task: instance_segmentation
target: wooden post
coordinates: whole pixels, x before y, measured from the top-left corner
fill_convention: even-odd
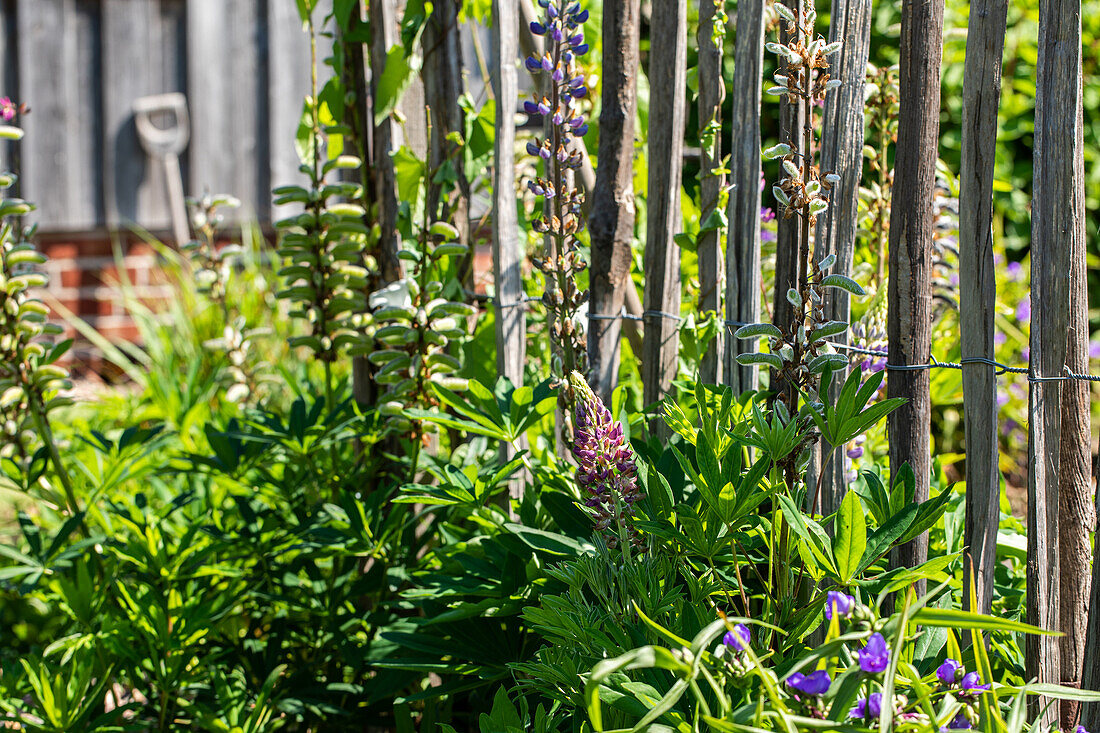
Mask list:
[[[645,330],[643,342],[642,373],[644,403],[648,405],[661,400],[669,390],[677,368],[679,323],[671,317],[679,316],[681,298],[680,289],[680,255],[674,237],[682,228],[680,205],[683,144],[685,128],[687,0],[664,0],[653,5],[649,62],[649,84],[652,91],[648,135],[649,147],[647,239],[645,253]],[[664,421],[659,417],[651,421],[651,429],[660,436],[667,432]]]
[[[602,97],[600,118],[599,165],[592,197],[589,227],[591,239],[590,314],[618,317],[623,308],[627,288],[635,287],[630,279],[631,251],[635,220],[633,169],[636,104],[636,81],[639,51],[639,0],[605,0],[602,19],[603,59]],[[594,319],[588,325],[588,354],[592,389],[608,402],[618,377],[622,321]]]
[[[761,147],[760,116],[764,35],[764,0],[746,0],[738,5],[732,90],[731,159],[731,188],[728,212],[729,225],[726,254],[726,319],[736,323],[756,323],[761,318],[760,271]],[[755,341],[730,337],[727,344],[724,377],[736,396],[757,388],[757,367],[736,364],[737,354],[755,351]],[[728,332],[732,333],[738,327],[730,325]]]
[[[492,219],[493,227],[492,252],[496,302],[495,323],[498,375],[508,378],[516,387],[523,385],[526,356],[526,319],[522,269],[525,253],[518,225],[515,182],[515,129],[514,118],[518,100],[517,41],[514,30],[517,22],[516,8],[512,0],[494,0],[492,7],[492,76],[493,92],[496,103],[496,133],[494,144]],[[509,483],[509,492],[513,499],[522,499],[524,477],[518,477]],[[502,460],[510,460],[516,453],[511,445],[501,444]]]
[[[830,57],[829,78],[842,80],[842,85],[827,96],[824,109],[821,146],[821,174],[834,173],[841,178],[831,189],[828,208],[817,220],[814,257],[818,262],[832,252],[838,260],[830,272],[847,276],[851,274],[855,240],[858,223],[858,200],[863,161],[864,127],[864,88],[870,45],[871,0],[839,0],[832,5],[829,40],[842,42],[841,50]],[[820,510],[826,516],[837,510],[846,489],[847,458],[844,447],[836,447],[830,459],[823,454],[818,470],[823,471]],[[850,321],[850,295],[841,289],[830,289],[826,302],[826,315],[831,320]],[[847,371],[840,370],[834,373],[830,394],[831,399],[837,400]],[[837,338],[838,342],[847,343],[847,333]]]
[[[995,359],[994,343],[996,292],[992,231],[992,194],[1002,62],[1006,26],[1007,0],[977,0],[972,4],[968,30],[963,87],[962,159],[960,177],[960,305],[961,357]],[[996,538],[999,521],[998,417],[995,366],[979,363],[964,363],[962,371],[966,459],[966,517],[964,543],[968,549],[964,565],[963,603],[971,610],[990,613],[996,557]],[[977,607],[971,609],[968,589],[972,574],[976,590]]]
[[[902,7],[899,78],[900,102],[890,234],[888,306],[889,362],[894,365],[917,365],[928,363],[931,345],[931,249],[934,227],[933,196],[938,145],[943,16],[944,0],[904,0]],[[908,462],[916,478],[916,501],[928,499],[930,479],[930,376],[927,369],[891,371],[887,380],[888,397],[902,397],[908,401],[888,417],[891,474],[896,476],[902,466]],[[912,567],[927,559],[927,533],[898,548],[893,560],[897,566]],[[925,591],[924,580],[914,584],[918,596]]]
[[[1096,524],[1096,516],[1092,502],[1091,463],[1090,386],[1087,381],[1068,381],[1062,386],[1059,482],[1059,607],[1060,629],[1065,635],[1060,640],[1061,683],[1070,686],[1079,686],[1083,677],[1084,654],[1088,645],[1087,626],[1090,590],[1090,564],[1092,557],[1089,536]],[[1076,146],[1073,159],[1074,213],[1075,231],[1069,242],[1069,289],[1066,367],[1074,373],[1087,373],[1089,369],[1089,337],[1086,257],[1082,75],[1078,55]],[[1080,705],[1074,701],[1060,701],[1060,718],[1063,729],[1074,729]]]
[[[455,189],[444,198],[443,183],[428,182],[426,202],[433,220],[451,221],[460,233],[459,242],[471,245],[469,214],[470,186],[465,172],[464,157],[458,144],[447,137],[456,132],[465,139],[465,114],[458,102],[463,92],[463,62],[459,20],[460,0],[436,0],[426,24],[422,39],[424,61],[421,75],[432,128],[429,144],[429,170],[436,170],[448,160],[456,178]],[[473,253],[472,248],[459,266],[459,278],[468,290],[473,290]]]
[[[1035,129],[1031,267],[1032,302],[1038,306],[1032,311],[1030,343],[1029,455],[1027,621],[1046,629],[1057,629],[1059,620],[1059,535],[1062,381],[1033,381],[1062,376],[1066,358],[1070,289],[1071,253],[1083,247],[1083,204],[1079,182],[1081,149],[1079,68],[1081,51],[1080,0],[1046,0],[1040,4]],[[1052,637],[1027,637],[1026,675],[1042,682],[1059,682],[1061,673],[1059,639]],[[1057,723],[1057,706],[1043,715],[1042,725]]]
[[[777,234],[773,305],[773,323],[786,333],[798,313],[786,297],[791,288],[798,290],[801,241],[801,219],[798,215],[785,216],[777,211],[779,217]],[[805,154],[811,152],[801,150],[801,132],[805,126],[806,110],[805,101],[783,96],[780,101],[780,140],[790,145],[791,149]],[[797,18],[802,18],[803,0],[781,0]],[[780,24],[779,43],[785,46],[788,41],[786,24]],[[774,384],[774,389],[783,389],[782,385]]]
[[[392,282],[403,277],[403,268],[400,260],[396,256],[400,249],[400,241],[397,229],[398,204],[395,171],[391,155],[396,148],[397,133],[396,124],[391,115],[375,125],[373,133],[371,167],[374,177],[374,188],[376,193],[381,237],[378,248],[381,255],[379,263],[385,282]],[[388,51],[396,42],[396,32],[397,24],[395,0],[374,0],[368,4],[371,37],[370,50],[370,59],[373,72],[371,83],[372,97],[385,64]]]
[[[723,0],[700,0],[698,38],[698,98],[699,124],[701,128],[714,124],[713,145],[703,145],[701,152],[701,221],[706,222],[720,204],[719,198],[725,185],[725,173],[711,173],[722,165],[721,113],[725,90],[722,75],[722,48],[715,43],[715,26],[717,11]],[[722,229],[708,229],[700,234],[697,245],[700,287],[698,311],[722,314]],[[720,328],[702,360],[699,378],[706,383],[719,383],[724,359],[725,328]]]

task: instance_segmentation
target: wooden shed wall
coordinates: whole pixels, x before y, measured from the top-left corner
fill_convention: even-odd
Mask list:
[[[186,93],[191,120],[191,140],[181,159],[185,193],[201,194],[204,190],[234,194],[244,202],[239,216],[271,221],[270,187],[295,181],[298,164],[292,143],[305,93],[309,89],[308,38],[302,30],[293,0],[0,0],[0,94],[31,105],[21,152],[22,194],[39,205],[35,218],[44,231],[98,231],[135,224],[155,231],[170,227],[163,166],[147,157],[138,140],[130,107],[138,97],[169,92]]]

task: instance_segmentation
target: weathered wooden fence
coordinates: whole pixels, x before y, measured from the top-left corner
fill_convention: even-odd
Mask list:
[[[1032,258],[1033,309],[1028,377],[1031,391],[1028,535],[1028,619],[1033,623],[1067,633],[1062,639],[1028,637],[1028,676],[1100,690],[1100,563],[1093,563],[1090,604],[1089,561],[1100,556],[1100,532],[1094,552],[1087,542],[1095,523],[1089,479],[1088,387],[1065,372],[1087,372],[1087,328],[1084,269],[1080,3],[1075,0],[1041,2],[1037,103]],[[605,0],[600,163],[591,192],[593,258],[590,350],[594,387],[607,396],[617,379],[620,319],[642,319],[646,338],[639,356],[647,404],[665,395],[675,374],[681,273],[674,235],[684,227],[676,205],[681,194],[680,149],[684,111],[684,0],[652,3],[649,87],[660,90],[660,104],[650,108],[644,312],[628,307],[635,294],[628,267],[634,212],[629,170],[637,61],[637,0]],[[996,383],[1004,371],[993,357],[996,281],[992,245],[992,186],[1007,0],[976,0],[971,8],[964,77],[960,226],[961,364],[963,376],[967,482],[965,578],[976,586],[975,610],[990,611],[1001,480],[998,464]],[[943,0],[906,0],[902,5],[899,124],[890,231],[888,394],[909,400],[888,422],[892,470],[907,462],[914,470],[918,499],[927,499],[930,479],[931,257],[935,171],[938,143]],[[734,57],[728,139],[703,152],[703,208],[712,207],[721,176],[706,180],[706,168],[729,153],[728,223],[724,247],[709,232],[699,240],[701,309],[716,310],[729,326],[760,320],[760,117],[765,1],[741,0],[730,28]],[[815,258],[836,253],[841,273],[851,268],[862,160],[864,70],[870,42],[870,0],[843,0],[832,4],[830,39],[844,41],[829,73],[843,82],[826,104],[821,142],[823,170],[841,176],[830,206],[814,231]],[[735,357],[752,346],[729,337],[716,341],[703,363],[703,377],[730,385],[739,393],[757,386],[756,370],[738,365]],[[709,32],[699,28],[699,104],[701,125],[718,118],[726,85]],[[790,318],[784,293],[798,273],[800,235],[793,218],[780,223],[773,319]],[[845,488],[843,455],[825,462],[823,511],[830,512]],[[912,566],[928,556],[924,537],[900,551],[894,561]],[[803,112],[796,103],[780,110],[782,135],[800,127]],[[1078,712],[1073,704],[1047,713],[1068,728]],[[827,304],[832,318],[849,319],[847,296]],[[1100,725],[1100,706],[1086,707],[1081,721],[1088,727]],[[714,0],[697,0],[702,24],[714,18]],[[513,162],[507,147],[498,147],[497,168],[510,171]],[[803,0],[783,0],[794,10]]]

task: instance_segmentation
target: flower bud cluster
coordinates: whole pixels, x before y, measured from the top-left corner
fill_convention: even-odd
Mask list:
[[[622,423],[613,419],[611,413],[578,372],[574,371],[569,375],[569,382],[576,396],[573,452],[578,464],[576,479],[580,488],[586,492],[585,504],[591,511],[596,523],[596,529],[604,535],[609,546],[616,547],[622,541],[628,542],[636,549],[643,549],[644,537],[633,524],[635,502],[642,496],[636,484],[637,470],[633,451],[625,439]]]
[[[0,457],[23,461],[22,468],[28,468],[33,445],[37,440],[34,419],[45,420],[50,410],[72,402],[59,394],[72,386],[67,371],[57,363],[67,350],[67,341],[54,345],[50,342],[63,331],[59,326],[49,321],[49,309],[35,294],[47,285],[49,279],[42,270],[48,258],[36,249],[31,240],[33,228],[22,228],[20,219],[34,209],[33,205],[20,199],[0,197],[0,209],[5,213],[0,219]],[[0,141],[19,140],[23,132],[16,127],[0,126]],[[0,172],[0,193],[14,185],[16,178],[14,174]]]
[[[786,297],[796,311],[805,315],[785,330],[771,324],[754,324],[740,328],[736,335],[740,338],[768,338],[769,353],[748,353],[737,356],[740,364],[765,364],[776,369],[784,380],[811,394],[816,393],[819,376],[828,368],[842,368],[848,364],[848,357],[837,353],[830,340],[848,329],[847,322],[828,320],[825,310],[825,293],[830,289],[839,289],[858,296],[865,294],[862,288],[850,278],[837,274],[826,274],[836,263],[836,255],[830,255],[819,262],[812,262],[804,293],[809,297],[804,299],[802,294],[793,288],[789,289]],[[792,412],[795,405],[786,405]]]
[[[572,173],[580,167],[583,155],[573,141],[584,136],[588,128],[579,101],[588,95],[587,83],[578,65],[578,58],[589,51],[582,28],[589,15],[576,0],[538,0],[546,14],[542,20],[530,23],[532,32],[547,39],[547,46],[543,55],[527,57],[525,64],[533,74],[546,77],[548,90],[525,103],[525,112],[548,120],[547,136],[527,143],[527,151],[544,163],[544,174],[526,182],[528,190],[542,201],[542,212],[532,220],[533,229],[547,237],[546,256],[534,260],[534,265],[545,274],[546,286],[543,301],[548,310],[550,335],[553,352],[553,374],[557,380],[575,369],[584,371],[585,343],[575,316],[589,294],[577,286],[574,277],[588,266],[579,252],[576,236],[585,227],[580,208],[585,198],[572,182]],[[571,404],[567,390],[562,392],[564,408]]]
[[[827,57],[840,51],[841,42],[827,43],[821,38],[813,39],[816,12],[812,7],[796,14],[784,5],[776,2],[775,9],[785,26],[789,40],[785,43],[770,42],[765,46],[778,57],[778,66],[773,78],[777,85],[767,90],[769,94],[784,96],[790,101],[806,101],[808,120],[802,133],[809,132],[810,136],[800,151],[790,144],[782,143],[765,152],[766,158],[782,158],[781,164],[785,175],[772,190],[784,216],[789,217],[801,212],[812,228],[817,216],[828,208],[827,191],[840,179],[834,174],[820,175],[810,150],[814,125],[814,110],[822,104],[828,91],[839,86],[841,80],[831,80],[827,72],[829,65]]]
[[[403,259],[412,263],[409,277],[371,294],[370,305],[375,309],[369,329],[376,343],[367,357],[378,369],[374,380],[385,388],[380,411],[386,418],[389,429],[419,438],[435,430],[435,425],[406,417],[406,408],[431,408],[438,404],[431,389],[432,384],[454,391],[467,389],[468,381],[456,375],[463,363],[451,353],[453,342],[466,336],[466,319],[477,311],[469,304],[451,301],[443,296],[444,286],[442,280],[447,258],[464,256],[469,248],[455,240],[460,234],[449,222],[435,222],[425,229],[399,254]],[[360,353],[359,349],[353,347],[351,354]]]

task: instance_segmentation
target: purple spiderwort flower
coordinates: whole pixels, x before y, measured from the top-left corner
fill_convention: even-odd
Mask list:
[[[726,632],[723,638],[723,642],[726,646],[731,648],[736,651],[742,651],[747,648],[751,640],[751,631],[745,624],[738,624],[731,630]]]
[[[865,719],[869,717],[873,719],[880,717],[882,706],[882,693],[875,692],[866,698],[859,698],[854,706],[849,712],[849,718]]]
[[[1075,730],[1075,733],[1089,733],[1082,725],[1078,725]]]
[[[968,730],[973,727],[963,711],[960,711],[948,725],[947,728],[951,730]]]
[[[888,665],[890,653],[883,636],[876,632],[870,636],[864,648],[857,652],[860,667],[863,672],[870,674],[882,673]]]
[[[953,685],[958,679],[958,673],[962,668],[962,666],[956,659],[948,658],[937,668],[935,673],[938,680],[944,685]]]
[[[961,693],[967,693],[971,695],[976,695],[982,692],[991,690],[991,684],[981,684],[980,674],[976,671],[965,674],[962,678],[960,685]]]
[[[818,670],[809,675],[805,675],[799,672],[791,674],[786,680],[786,684],[793,689],[808,695],[820,696],[826,693],[831,685],[831,680],[828,674],[825,670]]]
[[[854,597],[837,591],[828,591],[824,612],[826,619],[831,620],[835,612],[839,618],[846,618],[851,615],[854,607],[855,601]],[[860,448],[860,453],[862,453],[862,448]]]

